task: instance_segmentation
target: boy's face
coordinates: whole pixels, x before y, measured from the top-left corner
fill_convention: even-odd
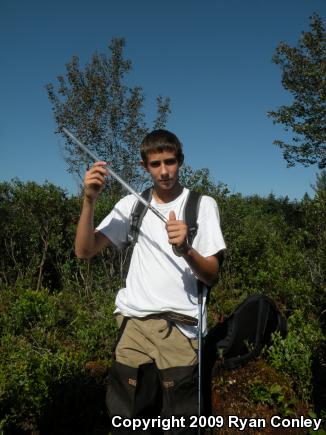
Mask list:
[[[155,188],[161,190],[171,190],[175,185],[178,180],[178,176],[179,164],[174,152],[170,151],[164,151],[159,153],[155,152],[148,153],[147,158],[147,164],[142,162],[144,169],[149,172],[152,178]]]

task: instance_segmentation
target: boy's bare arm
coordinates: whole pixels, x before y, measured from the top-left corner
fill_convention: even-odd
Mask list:
[[[175,247],[177,252],[184,257],[192,270],[202,282],[209,286],[213,285],[217,279],[219,270],[219,261],[217,255],[205,257],[200,254],[193,248],[187,244],[187,235],[188,229],[185,221],[177,220],[174,212],[170,212],[169,219],[166,225],[166,227],[169,239],[169,243]]]
[[[103,189],[105,182],[105,178],[108,174],[105,162],[96,162],[90,170],[86,172],[84,179],[84,196],[83,205],[76,233],[75,244],[75,253],[78,258],[88,259],[94,256],[110,244],[110,241],[101,233],[94,230],[94,213],[96,201],[98,196]]]
[[[217,281],[219,269],[219,261],[217,256],[204,257],[191,247],[187,251],[183,256],[189,265],[192,270],[202,282],[209,286],[211,286]]]

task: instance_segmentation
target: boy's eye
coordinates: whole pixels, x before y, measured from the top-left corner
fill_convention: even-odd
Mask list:
[[[164,160],[164,163],[169,166],[171,166],[177,163],[177,159],[175,158],[172,158]]]
[[[177,158],[172,158],[164,160],[163,159],[163,163],[168,166],[171,166],[176,164],[177,162]],[[161,161],[151,161],[153,162],[149,162],[149,166],[153,168],[157,168],[161,165]]]
[[[152,161],[154,162],[150,162],[149,164],[152,168],[156,168],[160,166],[161,163],[158,161]]]

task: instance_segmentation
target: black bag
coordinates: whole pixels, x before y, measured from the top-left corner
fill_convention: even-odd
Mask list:
[[[225,321],[213,327],[208,333],[205,340],[205,348],[204,353],[206,358],[206,362],[216,360],[216,356],[220,360],[222,367],[229,369],[233,369],[244,365],[258,356],[264,346],[270,344],[272,334],[278,330],[284,339],[287,334],[287,324],[275,304],[269,297],[257,293],[246,298]]]

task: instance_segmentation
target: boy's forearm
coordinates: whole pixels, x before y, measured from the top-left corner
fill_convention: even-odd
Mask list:
[[[75,252],[78,258],[82,258],[87,259],[91,257],[94,250],[95,241],[94,228],[94,219],[95,201],[90,200],[85,197],[83,201],[82,209],[79,221],[77,228],[75,242]]]
[[[218,259],[214,256],[204,257],[200,254],[194,249],[190,245],[183,256],[186,261],[194,273],[197,275],[198,279],[205,283],[206,285],[211,286],[214,284],[218,276],[219,267],[219,263]]]

